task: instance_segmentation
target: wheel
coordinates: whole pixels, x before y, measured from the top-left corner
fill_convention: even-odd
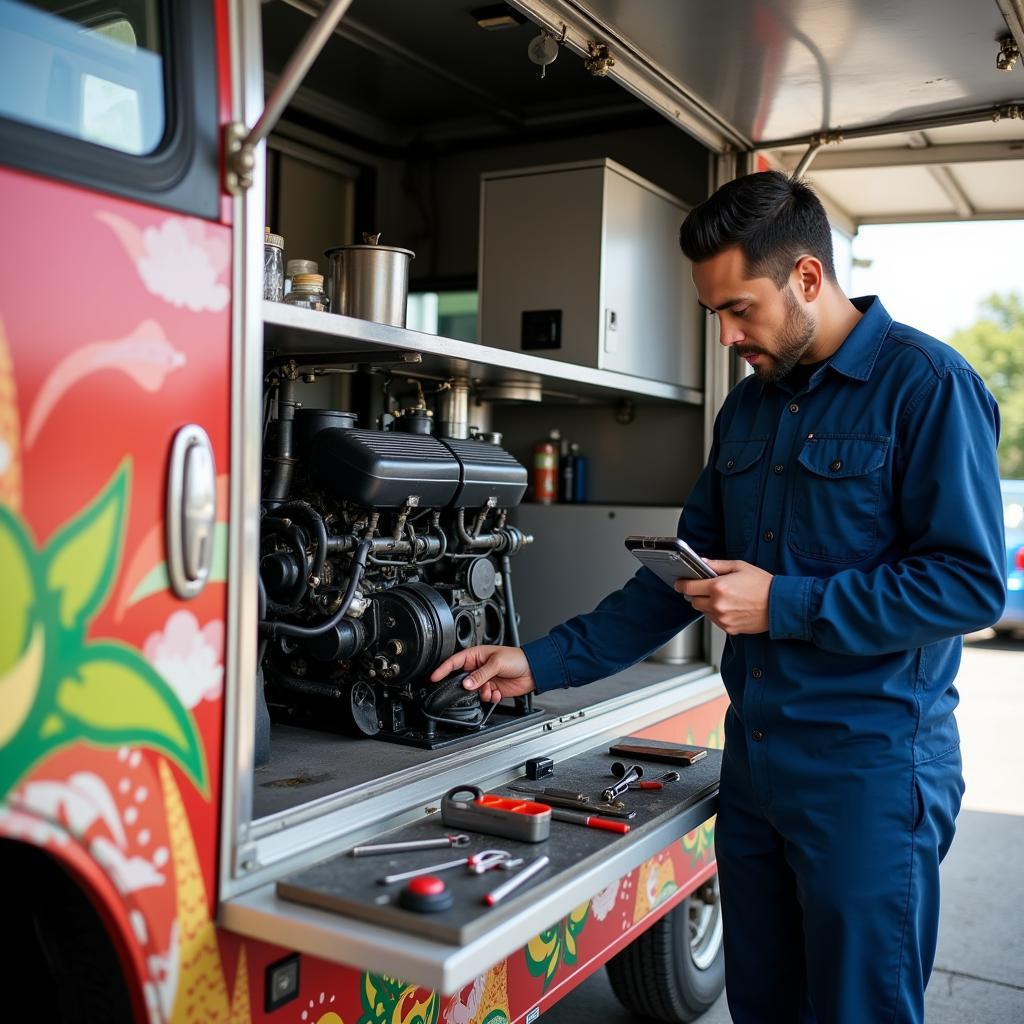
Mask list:
[[[721,907],[716,875],[673,910],[642,934],[606,965],[612,989],[622,1005],[637,1015],[668,1024],[684,1024],[695,1020],[715,1003],[724,988],[724,972]]]
[[[4,840],[0,842],[0,869],[8,883],[4,911],[4,928],[13,940],[5,964],[4,1020],[16,1021],[39,1019],[41,1006],[46,1008],[47,1019],[64,1024],[132,1024],[131,1001],[117,956],[106,930],[90,902],[69,875],[47,855],[38,850]]]

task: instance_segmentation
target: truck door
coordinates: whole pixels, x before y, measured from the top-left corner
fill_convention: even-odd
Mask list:
[[[230,226],[222,215],[217,142],[226,88],[218,88],[218,52],[225,52],[223,17],[202,0],[91,0],[79,3],[0,1],[0,208],[4,209],[0,265],[0,560],[4,580],[0,622],[0,836],[25,841],[64,863],[104,909],[149,1006],[174,1000],[166,965],[177,962],[175,935],[208,922],[214,895],[217,794],[219,789],[225,604],[224,566],[230,387]],[[57,966],[51,979],[56,990],[76,983]],[[183,886],[196,896],[188,919],[181,916]]]

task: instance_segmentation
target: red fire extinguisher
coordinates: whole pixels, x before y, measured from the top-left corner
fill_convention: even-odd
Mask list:
[[[533,454],[532,490],[535,502],[546,504],[554,503],[558,493],[558,484],[560,441],[560,430],[551,429],[548,439],[539,441],[534,445]]]

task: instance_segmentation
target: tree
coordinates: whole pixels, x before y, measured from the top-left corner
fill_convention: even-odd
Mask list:
[[[982,377],[999,404],[1002,424],[999,460],[1001,476],[1005,478],[1024,478],[1024,294],[1013,292],[1004,295],[993,294],[980,304],[981,317],[973,326],[955,332],[949,343],[965,356]]]

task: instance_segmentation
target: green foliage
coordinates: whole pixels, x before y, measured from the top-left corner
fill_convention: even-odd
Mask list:
[[[87,639],[88,627],[109,598],[121,559],[130,488],[130,468],[126,460],[97,498],[64,524],[40,550],[20,519],[9,510],[0,506],[0,562],[7,572],[0,593],[0,717],[0,799],[40,760],[69,743],[83,741],[105,748],[134,744],[156,750],[178,763],[205,796],[207,781],[204,748],[192,717],[168,684],[138,652],[123,643]]]
[[[956,332],[950,340],[951,345],[964,355],[982,377],[999,404],[1002,426],[999,459],[1001,476],[1005,478],[1024,478],[1024,294],[1012,292],[1004,295],[992,294],[981,305],[981,317],[974,325]]]

